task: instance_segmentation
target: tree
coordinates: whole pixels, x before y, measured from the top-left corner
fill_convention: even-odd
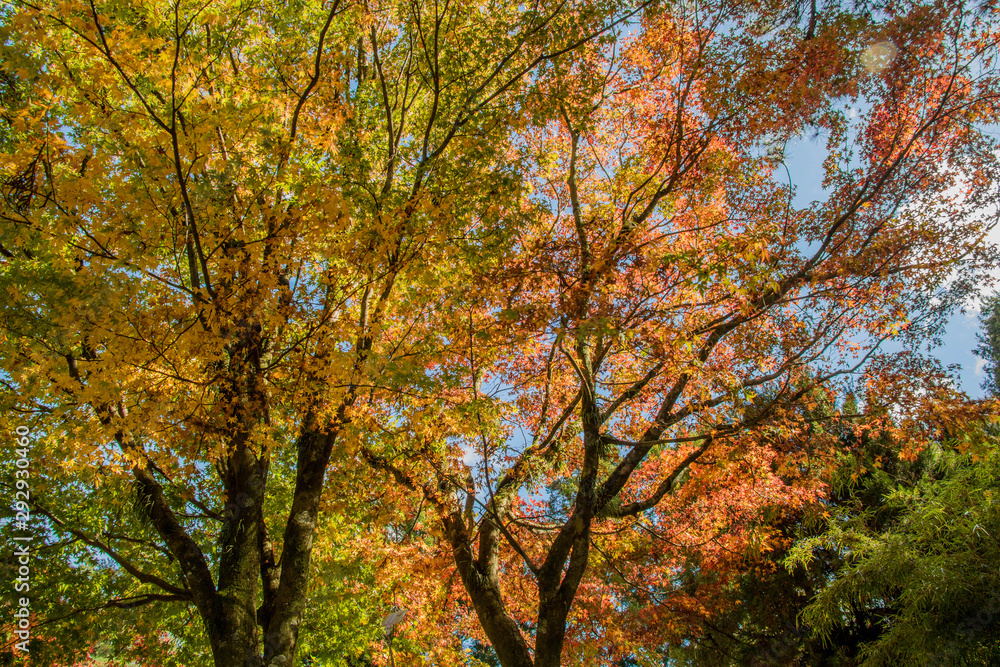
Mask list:
[[[864,430],[857,437],[851,423],[860,420],[856,400],[850,396],[838,408],[823,395],[817,395],[815,405],[802,416],[812,424],[797,447],[814,449],[810,461],[813,474],[824,481],[825,489],[815,500],[794,511],[775,510],[762,517],[764,527],[775,535],[765,549],[748,550],[733,577],[710,599],[701,600],[704,612],[682,642],[669,646],[670,664],[704,667],[747,665],[835,665],[856,646],[853,633],[842,632],[827,646],[810,635],[809,629],[798,621],[801,612],[841,565],[840,555],[834,550],[815,550],[808,567],[785,568],[785,563],[790,551],[803,540],[820,535],[832,508],[857,511],[857,504],[866,507],[879,501],[882,487],[870,481],[868,473],[858,473],[875,463],[888,472],[895,462],[894,449],[881,433]],[[831,431],[837,446],[827,441]]]
[[[924,454],[925,473],[912,483],[885,480],[885,474],[877,470],[885,491],[877,505],[852,515],[835,508],[824,533],[796,544],[789,561],[795,565],[808,565],[819,547],[840,555],[840,563],[830,580],[803,611],[802,618],[825,644],[846,631],[857,636],[855,664],[868,666],[890,664],[937,665],[990,664],[1000,658],[1000,634],[997,623],[1000,601],[997,596],[997,541],[991,538],[1000,527],[993,499],[997,491],[998,455],[996,438],[974,424],[967,427],[959,440],[949,438]]]
[[[655,660],[682,615],[697,611],[691,583],[680,564],[695,555],[698,579],[722,584],[733,562],[725,556],[758,540],[761,509],[800,506],[819,492],[815,479],[791,475],[807,454],[781,450],[810,427],[796,406],[850,374],[900,406],[911,405],[935,380],[914,350],[878,356],[883,340],[913,343],[935,332],[941,316],[996,257],[980,240],[991,222],[979,211],[996,197],[994,143],[978,128],[996,118],[996,73],[989,58],[997,43],[995,7],[887,2],[868,14],[827,5],[805,34],[771,4],[700,3],[651,8],[633,32],[557,65],[547,93],[558,102],[559,117],[540,132],[526,132],[519,150],[530,159],[533,190],[514,214],[519,234],[508,258],[482,266],[481,278],[442,308],[453,357],[441,361],[439,373],[453,376],[454,392],[432,402],[386,406],[383,420],[398,418],[398,429],[361,446],[367,460],[431,504],[484,634],[504,667],[552,667],[562,661],[613,664],[609,646],[624,646],[641,660]],[[776,147],[813,128],[826,135],[825,200],[796,208]],[[962,197],[948,192],[966,182]],[[748,411],[757,395],[768,400]]]
[[[983,359],[986,377],[983,383],[983,388],[991,397],[1000,395],[1000,351],[1000,297],[994,296],[985,301],[980,317],[980,325],[982,330],[977,336],[979,345],[975,350],[976,355]]]
[[[436,381],[423,370],[440,342],[426,311],[504,238],[498,221],[520,188],[511,132],[546,114],[536,92],[546,86],[550,66],[630,15],[614,2],[469,3],[231,2],[18,2],[7,5],[2,14],[3,94],[16,101],[3,114],[0,284],[5,295],[0,317],[4,427],[31,429],[31,503],[38,539],[74,566],[100,557],[104,569],[87,594],[108,609],[153,605],[147,616],[195,611],[216,665],[290,665],[295,659],[309,586],[318,517],[328,470],[351,470],[368,411],[388,394],[430,393]]]
[[[882,539],[908,521],[896,497],[936,482],[942,458],[942,439],[914,447],[906,441],[911,438],[924,441],[919,422],[906,424],[895,421],[876,395],[869,395],[860,414],[854,396],[848,396],[839,411],[821,401],[810,414],[814,430],[834,429],[843,446],[830,453],[835,463],[817,471],[827,487],[821,496],[798,512],[771,515],[766,526],[781,535],[770,552],[747,554],[745,565],[722,593],[721,601],[709,601],[701,629],[680,646],[671,647],[670,659],[680,665],[856,665],[863,650],[901,620],[895,617],[894,602],[869,590],[879,578],[864,578],[863,593],[839,596],[840,609],[833,614],[836,621],[823,620],[823,634],[803,619],[805,610],[814,610],[819,600],[829,595],[830,588],[856,585],[858,555],[854,550],[859,542]],[[993,408],[981,404],[959,420],[967,434],[977,433],[982,418]],[[923,418],[934,419],[935,401],[925,401]],[[950,398],[944,391],[935,398],[943,404]],[[906,662],[913,663],[917,656],[912,654]],[[959,404],[962,412],[972,406]]]
[[[301,642],[321,506],[336,514],[336,496],[375,489],[406,500],[422,543],[402,552],[438,565],[422,574],[448,596],[460,583],[474,615],[458,619],[472,640],[488,640],[503,666],[552,666],[563,659],[654,661],[697,609],[696,585],[722,587],[741,551],[763,540],[761,512],[798,508],[820,491],[803,451],[782,446],[809,427],[795,407],[874,357],[881,339],[919,340],[995,257],[980,241],[988,223],[975,214],[995,197],[995,146],[978,128],[996,117],[994,8],[885,3],[873,17],[831,5],[804,14],[801,3],[699,3],[631,9],[612,2],[322,4],[318,3],[15,3],[3,17],[4,70],[17,80],[16,104],[6,112],[0,282],[7,297],[0,318],[6,426],[33,430],[32,504],[46,534],[113,560],[110,603],[195,609],[217,665],[291,664]],[[827,200],[797,209],[781,176],[779,144],[811,128],[828,133]],[[864,380],[887,390],[917,392],[922,366],[906,353],[869,367]],[[451,569],[427,545],[434,538],[450,552]],[[945,195],[964,178],[973,186],[962,198]],[[374,480],[357,466],[359,458],[384,475]]]

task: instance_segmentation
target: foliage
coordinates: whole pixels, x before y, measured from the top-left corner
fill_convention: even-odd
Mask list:
[[[505,667],[659,662],[666,643],[681,643],[709,615],[704,600],[720,600],[748,549],[765,550],[782,537],[768,530],[767,515],[797,513],[821,493],[814,458],[838,446],[837,434],[813,431],[809,409],[819,398],[847,390],[839,381],[853,375],[873,404],[897,406],[913,432],[902,455],[908,459],[936,434],[913,415],[941,392],[937,369],[915,351],[994,257],[980,242],[989,223],[980,207],[995,199],[993,142],[977,124],[995,117],[996,72],[981,56],[996,49],[997,35],[984,14],[957,4],[885,4],[870,14],[827,5],[806,34],[771,4],[702,3],[650,8],[634,31],[566,60],[548,90],[560,116],[521,138],[530,185],[513,245],[501,263],[481,266],[478,279],[442,314],[440,329],[454,333],[440,369],[464,381],[445,397],[412,408],[400,400],[383,414],[407,415],[410,425],[362,448],[369,462],[431,505],[483,631],[475,639],[490,642]],[[775,147],[813,129],[826,136],[824,199],[798,208]],[[942,399],[942,413],[956,430],[969,416]],[[872,46],[892,43],[899,56],[875,63]],[[879,355],[879,344],[898,340],[902,352]],[[872,412],[873,425],[890,428],[884,413]],[[952,188],[961,182],[974,184],[956,196]]]
[[[1000,527],[996,498],[1000,483],[1000,450],[992,437],[982,458],[959,452],[949,443],[931,453],[927,473],[912,485],[896,485],[885,493],[880,506],[852,515],[833,511],[824,534],[801,542],[792,552],[790,563],[808,564],[815,549],[825,548],[839,553],[843,563],[829,583],[805,610],[802,618],[827,641],[842,627],[865,622],[871,631],[860,651],[858,665],[901,664],[990,664],[1000,657],[1000,639],[997,561],[1000,556],[994,536]],[[877,514],[893,517],[880,529]]]
[[[980,316],[980,325],[982,330],[977,336],[979,345],[974,351],[984,362],[984,369],[986,376],[983,382],[983,389],[991,396],[1000,396],[1000,296],[993,296],[985,301]]]
[[[865,9],[787,2],[629,4],[613,0],[320,2],[133,0],[15,1],[0,16],[4,110],[0,143],[0,375],[4,430],[31,429],[31,502],[38,542],[39,613],[53,626],[52,660],[62,660],[95,646],[86,625],[112,618],[123,628],[106,642],[129,659],[205,662],[226,666],[385,662],[378,620],[392,604],[411,611],[393,643],[399,661],[462,665],[471,646],[489,643],[503,667],[659,662],[665,644],[690,634],[725,591],[747,551],[766,551],[780,538],[768,521],[802,512],[823,490],[816,473],[840,443],[836,432],[814,429],[810,410],[837,395],[840,379],[852,376],[889,404],[910,406],[939,385],[931,366],[914,352],[997,256],[982,243],[1000,175],[994,141],[978,128],[997,119],[996,8],[955,3],[870,3]],[[826,136],[825,199],[797,208],[777,146],[813,130]],[[942,400],[952,433],[974,416]],[[887,339],[903,344],[900,354],[878,355]],[[929,426],[912,443],[937,438]]]
[[[826,477],[830,488],[813,506],[770,523],[784,538],[770,554],[748,556],[746,569],[703,621],[703,630],[670,652],[671,659],[682,665],[741,665],[988,664],[996,643],[993,563],[995,546],[977,535],[995,523],[996,440],[987,421],[995,404],[975,405],[981,418],[967,422],[962,433],[943,435],[912,457],[902,445],[898,428],[877,430],[841,428],[847,450],[839,454],[837,466]]]
[[[772,538],[764,548],[747,550],[726,583],[703,600],[703,612],[690,624],[686,637],[670,645],[667,653],[672,665],[717,666],[788,664],[833,665],[835,656],[850,651],[851,637],[846,633],[839,635],[829,648],[810,638],[808,631],[798,620],[800,612],[839,567],[840,561],[834,552],[817,550],[808,567],[786,568],[784,562],[792,548],[801,540],[822,533],[823,514],[832,506],[864,505],[872,490],[868,487],[866,474],[851,481],[850,475],[886,453],[885,438],[863,433],[857,439],[851,425],[859,416],[854,396],[849,396],[837,410],[831,400],[821,397],[807,414],[813,425],[802,437],[799,447],[833,434],[839,445],[816,453],[812,473],[828,485],[814,501],[794,509],[775,507],[760,515],[761,529],[770,532]]]
[[[521,188],[510,134],[546,111],[534,91],[546,80],[545,66],[596,37],[621,17],[616,3],[357,3],[131,1],[14,3],[3,8],[0,39],[6,108],[3,115],[0,348],[4,428],[27,426],[32,432],[32,506],[39,543],[68,573],[96,559],[114,561],[61,597],[38,603],[39,612],[148,603],[148,616],[196,617],[216,665],[289,664],[296,654],[303,615],[308,614],[314,543],[355,577],[354,558],[315,536],[319,526],[343,525],[344,516],[319,523],[328,469],[359,482],[350,492],[373,486],[352,474],[367,410],[389,396],[431,394],[442,382],[427,370],[448,335],[433,328],[428,315],[469,270],[507,242],[498,218]],[[352,515],[353,534],[385,535],[379,528],[362,528],[378,511]],[[51,651],[86,651],[67,627]],[[324,613],[352,615],[356,602],[345,592]],[[309,645],[343,651],[342,641],[318,631]],[[339,626],[356,646],[372,638],[348,624]],[[366,600],[362,620],[370,619],[386,600]]]

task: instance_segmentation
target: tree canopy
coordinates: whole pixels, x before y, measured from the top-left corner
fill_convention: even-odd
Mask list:
[[[12,1],[0,11],[0,256],[0,393],[5,431],[29,430],[35,658],[55,664],[94,646],[137,660],[217,665],[382,664],[380,619],[393,606],[408,608],[411,621],[392,645],[400,659],[466,665],[471,650],[506,667],[660,663],[667,647],[691,635],[751,552],[767,551],[779,537],[766,519],[800,511],[824,492],[821,474],[845,442],[816,420],[853,421],[860,415],[816,412],[850,387],[897,414],[870,409],[862,422],[921,431],[918,405],[943,395],[935,366],[918,351],[998,258],[985,241],[998,195],[997,146],[985,127],[998,120],[995,3],[642,2],[612,0],[470,1],[70,0],[59,2]],[[782,147],[812,132],[825,141],[823,199],[800,206]],[[955,428],[982,413],[942,397],[940,413]],[[17,487],[16,465],[3,463],[3,489]],[[90,621],[109,617],[128,625],[110,634]],[[909,439],[914,452],[934,438]]]

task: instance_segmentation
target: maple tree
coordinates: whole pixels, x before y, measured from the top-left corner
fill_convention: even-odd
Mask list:
[[[362,447],[368,460],[435,508],[441,541],[449,548],[486,642],[504,667],[656,661],[669,641],[683,641],[687,621],[706,617],[693,588],[724,585],[746,548],[768,548],[764,512],[795,511],[821,490],[810,460],[838,442],[801,444],[811,425],[806,407],[850,377],[906,413],[937,379],[915,349],[996,257],[984,242],[997,192],[995,143],[981,128],[997,119],[996,7],[951,3],[885,3],[869,14],[831,5],[812,16],[808,29],[789,24],[777,3],[705,3],[660,7],[643,15],[641,27],[562,63],[548,93],[559,104],[559,116],[541,132],[525,133],[515,148],[529,158],[531,189],[517,214],[518,235],[508,254],[445,307],[442,328],[452,332],[453,357],[440,361],[440,372],[454,376],[454,390],[437,401],[388,404],[383,419],[402,415],[398,428]],[[826,137],[825,199],[795,206],[780,145],[814,129]],[[879,354],[886,340],[902,343],[902,353]]]
[[[996,199],[996,147],[980,127],[997,119],[996,7],[910,2],[860,10],[786,2],[645,4],[585,1],[524,3],[27,2],[18,0],[2,15],[3,91],[0,355],[6,431],[23,422],[34,432],[32,506],[56,546],[65,539],[63,570],[99,554],[106,566],[73,600],[168,620],[176,638],[207,641],[216,665],[287,665],[303,655],[362,660],[378,608],[392,599],[391,585],[358,594],[374,577],[349,552],[371,554],[416,620],[396,644],[401,658],[459,665],[467,643],[488,644],[504,667],[659,660],[664,646],[696,626],[747,550],[769,548],[766,513],[798,510],[820,492],[814,461],[839,443],[810,433],[809,408],[853,373],[899,404],[918,395],[930,375],[914,353],[877,358],[880,341],[920,342],[995,256],[982,240],[991,222],[978,212]],[[827,137],[824,201],[795,206],[778,147],[811,129]],[[340,635],[322,621],[352,616]],[[189,607],[200,617],[200,628],[181,622]]]
[[[526,126],[525,99],[546,80],[544,69],[634,12],[613,2],[466,3],[234,2],[20,2],[5,4],[2,16],[3,112],[0,347],[5,427],[27,426],[33,433],[31,502],[40,541],[73,568],[99,558],[102,569],[75,599],[63,589],[35,612],[96,601],[107,610],[153,606],[144,617],[196,614],[216,665],[290,665],[295,658],[312,572],[318,517],[330,460],[352,467],[366,408],[385,392],[430,391],[420,357],[437,344],[424,312],[491,240],[483,221],[495,220],[519,185],[507,150],[512,129]]]

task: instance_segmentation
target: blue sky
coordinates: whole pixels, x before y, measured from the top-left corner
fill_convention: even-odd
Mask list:
[[[972,304],[972,308],[965,313],[956,312],[951,316],[942,347],[934,349],[933,354],[946,365],[956,364],[960,366],[960,388],[973,398],[980,398],[984,395],[981,385],[985,377],[982,371],[982,362],[971,352],[977,345],[976,335],[979,331],[977,304]],[[822,164],[826,154],[824,136],[816,139],[803,138],[787,144],[785,151],[785,161],[797,189],[794,202],[798,206],[806,206],[812,201],[826,198],[821,185],[823,174]],[[998,234],[993,233],[993,241],[998,242]]]

